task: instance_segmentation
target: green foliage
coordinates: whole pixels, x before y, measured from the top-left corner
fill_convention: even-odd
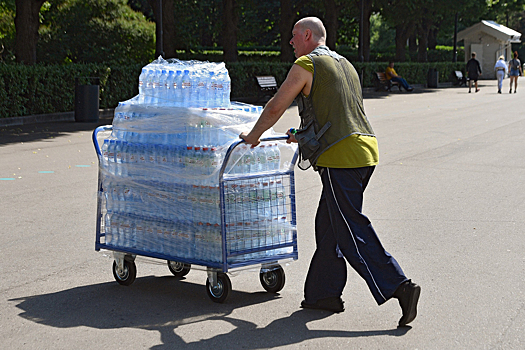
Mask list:
[[[74,110],[75,78],[88,77],[98,77],[100,81],[100,108],[107,108],[115,107],[119,101],[127,100],[138,93],[137,80],[140,73],[141,65],[111,66],[100,64],[41,65],[30,66],[15,64],[2,64],[0,68],[0,118],[49,113],[65,112]],[[80,84],[87,83],[81,79]]]
[[[154,45],[155,25],[147,20],[141,13],[134,12],[129,8],[124,0],[64,0],[61,5],[52,6],[46,9],[45,18],[40,30],[40,39],[38,49],[38,61],[47,63],[110,62],[147,62],[153,58],[155,49]]]
[[[0,118],[72,111],[74,107],[75,79],[80,77],[79,84],[88,83],[83,77],[98,77],[100,81],[100,108],[115,108],[119,102],[130,99],[138,93],[138,79],[142,64],[113,65],[97,64],[77,64],[73,63],[68,65],[37,65],[29,66],[17,64],[0,64]],[[255,79],[256,75],[274,75],[280,86],[285,79],[292,63],[270,62],[237,62],[225,64],[232,79],[232,98],[253,97],[259,95],[259,88]],[[428,69],[433,68],[438,70],[440,82],[450,81],[450,76],[454,70],[464,70],[464,63],[451,63],[437,62],[435,63],[397,63],[395,67],[397,72],[404,77],[412,84],[426,84]],[[388,62],[376,62],[366,63],[352,62],[359,73],[364,67],[364,87],[374,87],[374,73],[385,69]]]
[[[0,61],[14,61],[14,57],[15,33],[15,27],[14,23],[15,13],[15,5],[14,0],[9,0],[7,1],[0,1]]]
[[[292,65],[292,63],[273,62],[236,62],[234,63],[226,63],[226,67],[228,70],[232,81],[231,86],[232,90],[231,95],[233,98],[257,96],[260,90],[255,80],[255,76],[260,75],[271,75],[275,76],[279,86],[285,79],[288,72]]]
[[[404,62],[402,63],[395,63],[395,69],[398,74],[404,78],[411,84],[426,84],[427,80],[427,76],[429,69],[437,69],[439,76],[439,82],[451,82],[451,75],[454,71],[458,70],[464,73],[465,65],[463,62],[457,63],[448,62],[410,63]],[[353,62],[354,66],[359,73],[364,68],[364,78],[363,85],[366,87],[370,87],[374,86],[375,76],[375,72],[384,72],[389,62],[367,62],[363,63],[357,62]]]

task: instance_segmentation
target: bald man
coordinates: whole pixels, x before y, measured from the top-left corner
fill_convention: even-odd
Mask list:
[[[250,132],[244,132],[239,136],[254,146],[259,145],[261,134],[276,123],[292,102],[296,98],[301,119],[301,128],[287,133],[290,137],[289,142],[299,142],[300,157],[299,168],[305,164],[310,165],[319,173],[323,187],[315,219],[316,250],[311,261],[304,289],[304,299],[300,305],[304,308],[343,312],[344,308],[341,296],[346,283],[347,273],[345,259],[366,282],[376,302],[380,305],[392,298],[398,299],[403,312],[398,326],[405,326],[414,320],[417,314],[417,305],[421,288],[406,277],[396,260],[384,249],[369,220],[362,212],[363,194],[378,161],[378,151],[376,137],[365,114],[361,89],[358,74],[348,60],[326,47],[326,30],[319,18],[309,17],[302,19],[295,24],[290,42],[297,58],[281,87],[265,107],[260,117]]]

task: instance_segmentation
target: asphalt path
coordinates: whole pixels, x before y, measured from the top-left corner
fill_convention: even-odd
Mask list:
[[[377,307],[363,280],[349,267],[347,284],[343,295],[346,311],[340,314],[300,309],[304,279],[315,247],[313,223],[321,186],[316,172],[296,170],[299,259],[285,266],[286,286],[277,296],[263,292],[256,269],[232,274],[233,293],[224,305],[211,302],[205,292],[206,272],[193,269],[182,281],[172,276],[163,262],[137,261],[138,279],[128,288],[115,283],[111,269],[112,259],[94,251],[97,180],[97,159],[90,136],[97,123],[54,123],[0,128],[0,276],[0,336],[3,349],[297,349],[522,349],[525,342],[525,243],[522,226],[525,220],[525,116],[521,106],[522,88],[515,94],[497,94],[496,81],[480,81],[481,92],[469,94],[467,88],[419,89],[411,93],[365,93],[365,109],[379,140],[380,162],[365,193],[364,213],[369,216],[386,249],[398,260],[408,277],[423,287],[417,317],[410,327],[396,328],[401,312],[396,299]],[[298,124],[297,107],[291,107],[275,127],[278,132]]]

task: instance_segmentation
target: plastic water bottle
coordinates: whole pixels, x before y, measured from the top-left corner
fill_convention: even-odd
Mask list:
[[[105,240],[105,244],[110,245],[112,244],[112,233],[111,228],[112,218],[112,214],[111,212],[107,212],[105,215],[104,220]]]
[[[173,92],[174,98],[174,102],[176,107],[181,107],[183,102],[182,85],[182,74],[181,70],[177,70],[176,73],[173,84],[174,91]]]
[[[274,150],[273,157],[273,170],[279,170],[281,165],[281,152],[277,142],[275,143],[273,147],[273,152]]]
[[[170,105],[174,105],[175,99],[175,91],[176,87],[175,78],[175,72],[171,70],[170,70],[167,77],[166,82],[165,99],[167,104]]]
[[[231,85],[231,80],[228,73],[226,72],[224,73],[223,74],[223,80],[222,78],[223,84],[223,88],[222,105],[223,107],[228,108],[230,107],[230,103]]]
[[[166,105],[167,103],[166,95],[167,89],[167,81],[168,75],[166,70],[162,69],[160,72],[159,78],[159,82],[157,96],[159,105]]]
[[[242,169],[240,173],[243,174],[248,174],[252,173],[252,167],[254,163],[253,155],[250,149],[247,145],[243,145],[242,144],[240,153],[241,152],[242,156],[241,160],[242,164]]]
[[[184,70],[184,74],[182,76],[182,85],[181,83],[182,91],[182,101],[181,106],[184,107],[190,107],[191,103],[192,81],[191,82],[190,71],[188,70]]]
[[[216,102],[217,81],[217,77],[213,71],[212,70],[209,74],[208,85],[209,83],[208,90],[208,106],[209,108],[213,108],[217,107]]]
[[[208,95],[207,84],[206,80],[207,76],[204,75],[203,72],[199,72],[195,74],[196,79],[196,107],[205,107],[207,102],[208,97],[206,96]]]
[[[255,148],[255,154],[257,166],[257,171],[259,172],[263,172],[268,171],[267,154],[265,145],[259,145],[261,146]]]
[[[133,151],[132,147],[133,147],[132,143],[131,142],[123,141],[122,148],[122,163],[121,167],[122,169],[121,174],[122,172],[122,176],[130,176],[129,168],[131,163],[131,158]]]
[[[223,78],[224,78],[223,74],[218,74],[220,75],[216,75],[216,84],[215,101],[214,103],[216,107],[223,107],[223,99],[224,85]]]
[[[152,97],[153,95],[152,102],[153,104],[157,104],[159,103],[160,91],[160,83],[162,72],[158,69],[154,71],[154,74],[152,80]]]
[[[221,153],[219,149],[215,147],[210,148],[211,154],[211,165],[210,174],[213,174],[219,171],[221,166],[222,166],[222,157]]]
[[[111,140],[109,141],[108,150],[108,170],[111,175],[115,175],[116,173],[115,153],[116,141],[117,140]]]
[[[197,176],[202,176],[204,171],[203,170],[203,164],[204,166],[203,158],[203,154],[201,150],[201,147],[197,146],[198,147],[194,147],[195,152],[194,153],[194,162],[193,160],[194,169],[193,174]]]
[[[153,87],[152,77],[154,73],[151,69],[147,69],[146,72],[145,79],[143,85],[144,97],[144,101],[142,101],[146,104],[150,104],[152,100],[152,93]]]
[[[147,70],[146,68],[142,68],[141,73],[139,76],[139,101],[140,103],[144,103],[145,93],[146,80],[147,74]]]
[[[101,156],[102,154],[101,161],[101,166],[106,170],[108,169],[109,161],[108,155],[109,139],[105,139],[101,148]]]

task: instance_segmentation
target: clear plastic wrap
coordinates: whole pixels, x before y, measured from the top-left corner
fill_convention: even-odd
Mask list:
[[[187,261],[204,265],[223,262],[223,246],[225,246],[227,263],[245,263],[262,261],[292,253],[296,238],[296,229],[292,215],[291,161],[295,148],[282,141],[264,142],[254,148],[240,144],[233,150],[223,171],[223,186],[221,190],[219,179],[228,149],[238,138],[239,133],[251,129],[260,114],[261,107],[231,103],[229,108],[190,108],[142,103],[138,96],[116,107],[111,137],[104,140],[101,147],[100,168],[101,188],[99,202],[101,215],[100,230],[101,242],[106,248],[166,257],[172,260]],[[271,130],[262,136],[273,136]]]

